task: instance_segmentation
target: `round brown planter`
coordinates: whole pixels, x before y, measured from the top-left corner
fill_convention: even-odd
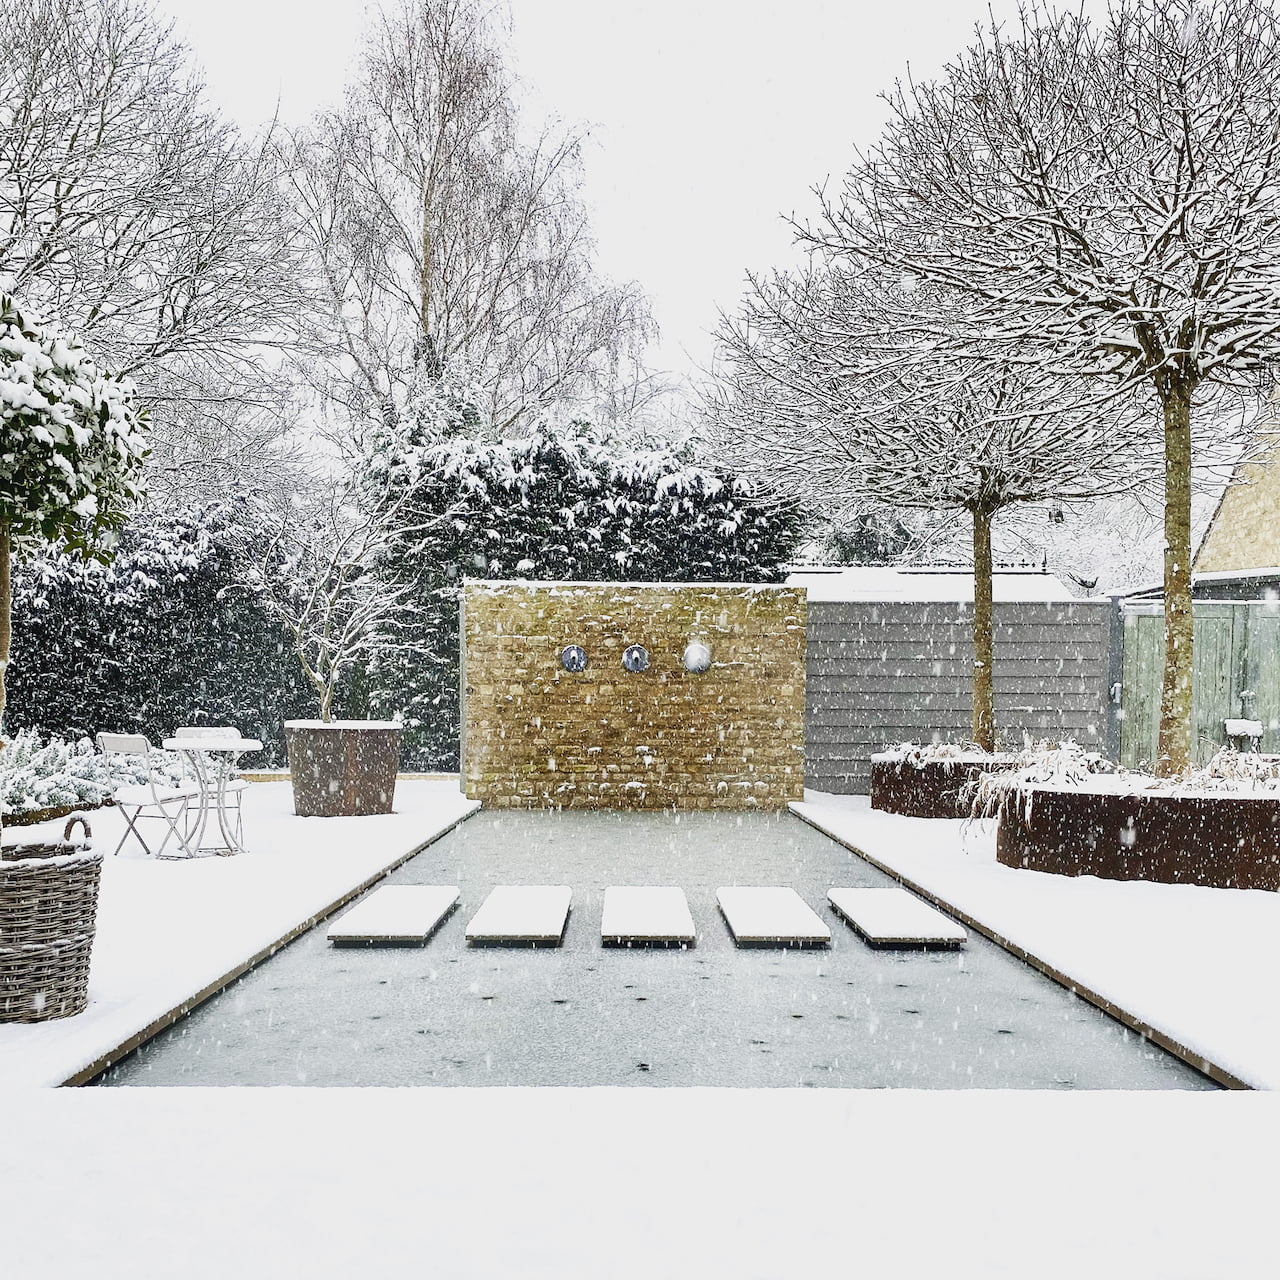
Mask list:
[[[402,727],[392,722],[362,721],[286,721],[285,734],[296,812],[299,816],[359,816],[392,812]]]
[[[969,817],[970,801],[964,798],[967,787],[978,780],[983,773],[1012,768],[1016,763],[1012,757],[972,753],[943,760],[929,761],[919,765],[900,758],[872,759],[871,808],[905,816],[949,819]]]
[[[1229,888],[1280,890],[1280,797],[1135,793],[1120,794],[1038,787],[1022,793],[1010,793],[1002,801],[997,832],[997,858],[1003,865],[1071,876],[1092,875],[1115,880],[1139,880]]]

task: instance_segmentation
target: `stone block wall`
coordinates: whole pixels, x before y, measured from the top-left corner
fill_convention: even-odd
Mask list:
[[[803,588],[751,585],[689,584],[529,583],[467,582],[463,598],[463,787],[467,795],[493,807],[772,809],[803,798],[806,604]],[[689,643],[700,642],[710,649],[711,667],[701,675],[685,671],[682,658]],[[633,643],[647,648],[651,664],[642,674],[624,670],[622,654]],[[586,651],[589,665],[578,674],[563,669],[561,651],[575,643]]]

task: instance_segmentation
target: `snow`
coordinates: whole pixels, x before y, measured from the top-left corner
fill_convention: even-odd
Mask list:
[[[806,588],[809,602],[972,602],[974,593],[972,572],[919,572],[880,567],[853,567],[836,569],[796,569],[786,577],[786,585]],[[1069,601],[1076,598],[1053,574],[998,572],[993,575],[993,599],[997,602]]]
[[[611,887],[605,889],[601,923],[601,936],[604,941],[680,941],[692,943],[697,934],[683,889],[676,887]]]
[[[1167,1280],[1268,1280],[1273,1273],[1280,1096],[1254,1093],[589,1088],[133,1089],[10,1092],[0,1150],[0,1204],[21,1204],[21,1229],[5,1234],[5,1273],[31,1280],[156,1280],[305,1275],[315,1280],[428,1271],[451,1280],[626,1280],[681,1271],[717,1280],[826,1273],[846,1259],[869,1273],[971,1280],[1073,1280],[1087,1273]],[[865,798],[812,794],[796,810],[914,876],[1030,949],[1153,1021],[1167,1001],[1169,1030],[1256,1084],[1280,1080],[1272,983],[1278,895],[1055,878],[996,866],[988,836],[958,822],[914,820],[869,812]],[[179,864],[108,858],[90,1011],[75,1019],[0,1030],[0,1081],[10,1087],[53,1082],[256,948],[369,871],[470,809],[450,782],[400,781],[396,816],[301,820],[290,815],[286,784],[256,784],[245,796],[252,855]],[[218,939],[189,938],[203,918],[222,925]],[[97,815],[100,839],[114,839],[108,815]]]
[[[965,930],[946,916],[900,888],[870,888],[832,887],[828,893],[828,899],[834,909],[852,925],[859,934],[878,945],[961,945],[968,939]]]
[[[785,942],[808,943],[830,943],[831,931],[793,889],[784,887],[734,886],[718,888],[716,896],[718,904],[737,943]]]
[[[564,934],[573,890],[568,886],[515,886],[503,885],[494,887],[466,927],[467,941],[544,941],[558,944]]]
[[[394,814],[355,818],[300,818],[293,814],[290,785],[281,782],[252,784],[243,797],[246,855],[171,861],[150,861],[131,840],[121,855],[104,861],[87,1011],[74,1017],[26,1025],[0,1024],[0,1089],[18,1086],[54,1086],[72,1078],[182,1004],[238,972],[249,958],[273,948],[287,935],[479,807],[461,795],[454,781],[400,780]],[[91,814],[95,848],[113,850],[125,828],[118,812],[102,809]],[[61,823],[26,828],[23,837],[44,831],[61,836]]]
[[[329,927],[327,938],[332,942],[425,942],[460,900],[459,886],[409,885],[385,885],[376,889]]]
[[[393,721],[361,720],[300,720],[288,720],[284,722],[286,729],[325,730],[344,730],[348,729],[369,730],[403,730],[404,724]]]
[[[1154,1280],[1269,1280],[1274,1273],[1280,1096],[1244,1093],[1062,1093],[602,1088],[238,1089],[35,1090],[7,1112],[0,1152],[0,1185],[22,1228],[5,1233],[5,1273],[26,1280],[214,1280],[306,1276],[310,1280],[424,1274],[455,1280],[638,1280],[678,1274],[713,1280],[764,1280],[835,1272],[958,1280],[1074,1280],[1087,1275]]]
[[[1280,1089],[1280,1011],[1275,1003],[1276,941],[1280,936],[1280,893],[1067,877],[1001,866],[996,862],[992,824],[909,818],[870,810],[868,797],[806,792],[806,801],[789,807],[828,834],[860,850],[905,881],[1004,939],[1162,1034],[1257,1089]]]

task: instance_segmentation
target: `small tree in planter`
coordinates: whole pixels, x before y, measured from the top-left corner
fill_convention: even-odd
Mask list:
[[[286,739],[297,813],[306,816],[332,816],[391,812],[398,766],[401,725],[390,721],[333,720],[335,702],[352,673],[395,643],[391,625],[415,587],[412,582],[389,583],[378,569],[403,534],[397,504],[371,503],[355,482],[334,486],[310,512],[281,520],[261,565],[257,586],[267,607],[282,624],[317,700],[319,719],[285,721]]]
[[[11,647],[11,558],[39,544],[57,541],[85,556],[108,557],[118,529],[141,494],[139,479],[145,452],[145,415],[135,408],[132,382],[102,374],[75,339],[19,307],[10,296],[0,297],[0,634],[0,726],[5,704],[4,680]]]

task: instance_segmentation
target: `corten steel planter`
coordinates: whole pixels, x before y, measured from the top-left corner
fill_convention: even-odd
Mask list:
[[[964,798],[969,784],[976,783],[983,773],[1010,769],[1017,763],[1011,756],[971,754],[917,764],[901,758],[872,759],[871,790],[871,808],[900,815],[925,818],[962,818],[970,815],[970,801]]]
[[[77,821],[89,832],[83,818],[68,822],[63,841],[11,846],[0,851],[0,1022],[35,1022],[76,1015],[86,1008],[91,952],[94,938],[102,855],[70,840],[70,832]]]
[[[1201,794],[1110,793],[1060,788],[1033,787],[1029,792],[1008,794],[1002,800],[997,831],[997,858],[1003,865],[1071,876],[1092,875],[1115,880],[1139,880],[1229,888],[1280,890],[1280,797]]]
[[[402,726],[391,722],[365,721],[287,721],[284,728],[296,811],[299,816],[360,816],[392,812],[399,759]]]

